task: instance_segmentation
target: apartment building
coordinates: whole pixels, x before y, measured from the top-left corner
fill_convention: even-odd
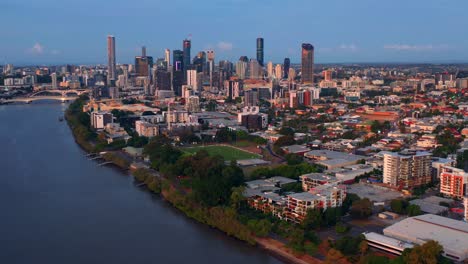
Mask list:
[[[387,152],[383,153],[384,160],[383,179],[383,183],[403,189],[412,189],[419,186],[430,183],[432,181],[431,172],[431,162],[432,154],[428,152],[404,151],[399,153],[393,152]]]
[[[467,193],[468,174],[464,170],[448,166],[444,166],[441,173],[440,178],[440,193],[448,196],[453,198],[462,199]]]
[[[323,173],[308,173],[310,174],[305,174],[300,176],[300,179],[302,183],[302,187],[303,191],[308,191],[321,185],[336,183],[337,183],[341,182],[336,177],[330,176]]]
[[[111,113],[105,112],[92,112],[91,115],[91,126],[95,129],[104,129],[107,124],[112,123],[113,123],[113,116]]]
[[[149,137],[150,138],[159,135],[159,125],[150,123],[145,121],[140,120],[136,120],[138,121],[135,121],[135,129],[139,136]]]
[[[287,221],[295,222],[296,223],[300,223],[306,218],[308,210],[318,208],[326,210],[328,208],[337,207],[341,206],[346,196],[346,189],[344,185],[332,184],[326,184],[317,187],[307,192],[298,193],[287,195],[287,203],[286,207],[283,211],[284,217]]]

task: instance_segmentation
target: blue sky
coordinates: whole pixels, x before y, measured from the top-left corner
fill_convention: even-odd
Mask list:
[[[293,63],[300,62],[300,46],[303,41],[315,45],[317,63],[344,62],[468,62],[468,37],[467,0],[393,0],[389,1],[367,0],[164,0],[0,0],[0,14],[3,24],[0,36],[0,63],[30,64],[77,63],[106,63],[106,35],[113,34],[116,38],[117,63],[130,63],[140,52],[140,46],[146,45],[149,55],[162,58],[165,48],[181,49],[183,39],[191,35],[192,43],[192,58],[198,50],[215,49],[217,59],[227,59],[235,61],[242,55],[255,56],[255,39],[261,35],[265,40],[265,61],[281,62],[284,57],[290,57]]]

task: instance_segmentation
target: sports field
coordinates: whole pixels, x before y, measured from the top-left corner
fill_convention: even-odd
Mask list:
[[[187,148],[183,148],[182,150],[187,153],[191,154],[195,154],[197,152],[202,149],[206,150],[209,154],[210,155],[219,155],[223,157],[224,159],[228,161],[233,160],[242,160],[247,159],[260,158],[260,155],[254,154],[231,147],[227,146],[222,146],[217,145],[213,146],[200,146]]]

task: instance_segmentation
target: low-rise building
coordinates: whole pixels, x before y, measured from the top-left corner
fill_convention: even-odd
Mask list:
[[[427,214],[418,216],[406,218],[388,227],[383,230],[384,235],[401,240],[406,242],[420,245],[425,243],[430,240],[435,240],[444,248],[442,253],[445,257],[458,262],[462,262],[468,258],[468,223],[463,222],[440,216],[431,214]]]
[[[304,145],[290,145],[292,146],[287,146],[280,148],[287,154],[294,154],[303,156],[306,153],[310,151],[310,150],[311,149]]]
[[[309,159],[313,161],[317,164],[327,167],[327,169],[333,169],[342,167],[356,164],[363,160],[367,160],[367,157],[348,153],[334,151],[326,150],[312,150],[312,151],[305,153],[304,156]]]

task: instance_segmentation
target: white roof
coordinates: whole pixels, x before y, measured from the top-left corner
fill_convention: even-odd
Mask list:
[[[398,249],[402,251],[407,248],[412,248],[413,244],[409,243],[390,237],[380,234],[372,232],[368,232],[370,233],[363,233],[367,241],[374,242]]]
[[[463,222],[440,216],[431,214],[427,214],[419,216],[407,218],[395,224],[384,229],[383,231],[385,235],[394,237],[403,240],[420,244],[422,244],[429,240],[434,240],[439,242],[447,253],[451,252],[461,256],[468,257],[468,223]]]

